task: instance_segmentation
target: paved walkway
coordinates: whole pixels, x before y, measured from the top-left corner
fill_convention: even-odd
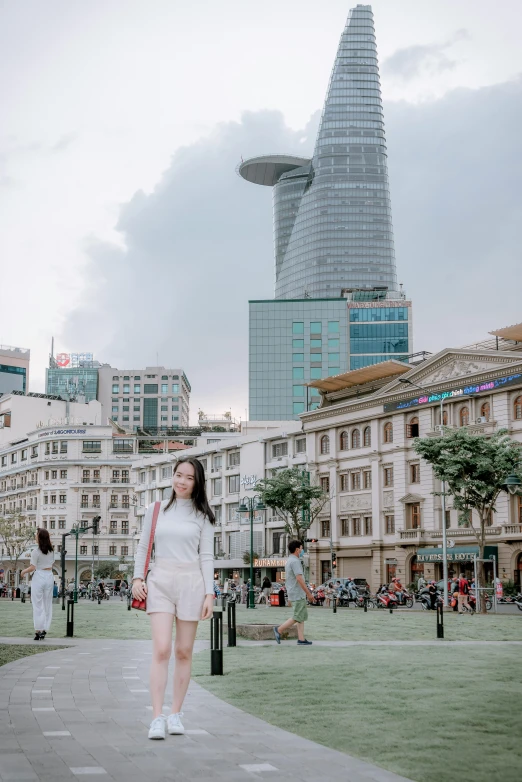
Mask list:
[[[147,683],[151,654],[151,641],[66,640],[70,647],[19,659],[0,668],[0,780],[59,782],[97,778],[125,782],[163,782],[191,780],[247,780],[272,779],[338,782],[409,782],[402,777],[279,729],[226,703],[191,681],[185,705],[186,736],[169,736],[166,741],[152,742],[147,739],[147,728],[151,718]],[[208,649],[208,642],[196,642],[196,650]],[[8,643],[23,643],[28,639],[0,639]],[[44,643],[61,645],[65,642],[50,639]]]

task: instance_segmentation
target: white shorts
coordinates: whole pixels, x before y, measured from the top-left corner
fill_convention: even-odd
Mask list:
[[[151,569],[147,579],[147,614],[163,612],[172,614],[185,621],[199,621],[201,618],[205,594],[204,582],[200,567],[199,561],[191,563],[179,563],[163,558],[159,558],[151,564]]]

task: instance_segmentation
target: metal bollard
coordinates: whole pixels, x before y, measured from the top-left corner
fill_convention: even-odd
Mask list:
[[[226,606],[227,602],[227,594],[225,593],[221,595],[221,607],[222,611],[225,611]]]
[[[368,608],[367,607],[367,603],[368,599],[365,595],[364,600],[364,612],[367,612]]]
[[[228,638],[227,647],[236,647],[236,605],[235,601],[229,601],[227,607]]]
[[[437,625],[437,638],[443,639],[444,637],[443,610],[443,603],[438,603],[436,607]]]
[[[223,625],[222,620],[223,614],[221,610],[214,610],[211,622],[211,675],[223,675]]]
[[[68,599],[67,602],[66,635],[68,637],[74,637],[74,599]]]
[[[337,611],[337,598],[335,597],[334,596],[332,605],[333,607],[333,613],[336,613]]]

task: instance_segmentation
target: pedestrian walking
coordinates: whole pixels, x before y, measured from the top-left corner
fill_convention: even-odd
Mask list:
[[[246,581],[245,580],[241,586],[241,601],[242,605],[247,603],[248,589],[248,585]]]
[[[151,504],[147,509],[140,541],[136,554],[132,588],[134,598],[146,601],[146,610],[150,617],[153,646],[150,681],[153,716],[148,735],[149,739],[164,739],[166,734],[184,734],[184,727],[181,721],[183,704],[190,680],[193,648],[199,620],[206,620],[212,616],[214,601],[214,564],[213,549],[215,516],[207,500],[203,466],[196,458],[179,458],[174,469],[172,494],[169,500]],[[174,618],[176,622],[175,645],[175,663],[172,711],[166,720],[162,713],[170,659],[172,651],[172,633]],[[153,531],[153,518],[156,523],[154,533],[155,558],[148,580],[144,569]]]
[[[315,598],[305,583],[300,557],[303,546],[302,540],[291,540],[288,545],[290,555],[286,563],[286,572],[285,583],[288,597],[293,605],[293,617],[282,624],[273,628],[274,633],[277,643],[281,643],[281,635],[284,631],[297,624],[298,639],[297,646],[312,645],[312,642],[307,640],[304,633],[304,623],[308,617],[306,598],[313,603]]]
[[[463,609],[465,608],[471,612],[471,609],[468,598],[469,592],[469,585],[467,580],[464,574],[460,574],[458,585],[458,611],[460,615],[464,613]]]
[[[417,582],[417,589],[419,592],[426,587],[426,583],[427,583],[423,576],[420,576]]]
[[[31,583],[31,599],[33,610],[33,618],[35,633],[34,640],[42,640],[49,630],[52,618],[52,601],[54,582],[52,567],[55,560],[54,547],[50,540],[49,531],[38,527],[35,538],[37,546],[31,553],[30,565],[21,572],[21,578],[27,574],[34,573]]]
[[[272,587],[272,584],[268,576],[265,576],[262,583],[262,594],[264,595],[265,601],[267,606],[270,606],[270,595]]]

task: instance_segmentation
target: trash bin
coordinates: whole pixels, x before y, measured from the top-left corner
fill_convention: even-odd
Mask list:
[[[15,596],[16,598],[20,598],[21,592],[20,587],[17,587],[16,590]]]
[[[272,593],[270,596],[270,602],[271,606],[279,606],[280,602],[279,593]]]
[[[278,591],[279,605],[280,606],[284,607],[286,604],[284,588]]]

